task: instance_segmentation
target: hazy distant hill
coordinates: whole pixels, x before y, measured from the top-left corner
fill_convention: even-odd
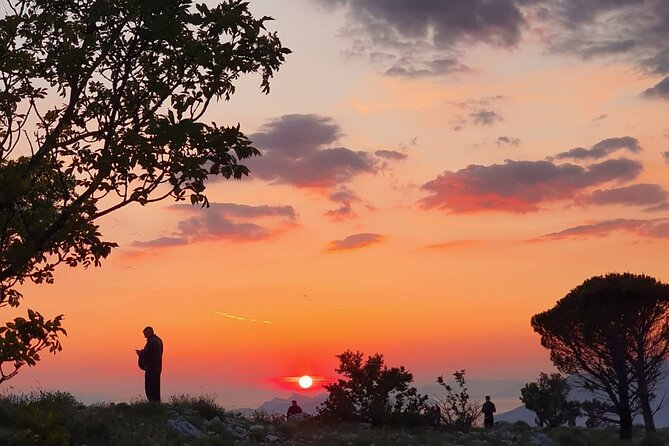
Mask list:
[[[257,410],[263,411],[269,414],[281,414],[285,415],[289,406],[291,405],[292,400],[296,400],[298,404],[302,409],[304,413],[315,415],[317,411],[315,409],[327,399],[327,394],[323,393],[312,397],[298,394],[294,394],[287,398],[275,398],[262,404]]]
[[[513,422],[521,420],[526,422],[531,425],[534,425],[535,416],[534,412],[530,411],[522,405],[509,411],[498,414],[495,418],[496,421],[502,421]],[[661,395],[666,394],[665,402],[667,404],[657,412],[654,416],[655,423],[657,428],[664,428],[669,427],[669,382],[666,381],[658,386],[657,392],[661,400]],[[577,400],[583,400],[591,398],[590,394],[584,390],[572,390],[571,398]],[[634,420],[634,424],[643,424],[643,418],[639,415]],[[585,418],[578,418],[577,425],[585,426]]]
[[[274,398],[264,403],[257,409],[270,414],[285,414],[292,400],[296,400],[305,413],[316,414],[316,408],[327,399],[327,394],[323,393],[312,397],[299,394],[294,394],[286,398]],[[481,381],[477,382],[473,381],[471,386],[477,394],[491,394],[493,399],[513,396],[517,398],[520,394],[520,389],[524,383],[518,380],[508,380],[507,382]],[[499,421],[515,422],[521,420],[531,425],[535,424],[535,413],[526,409],[523,405],[519,406],[511,410],[498,413],[495,419]],[[661,428],[669,427],[669,382],[666,382],[657,389],[660,396],[666,392],[667,405],[655,414],[656,427]],[[420,387],[421,392],[430,395],[438,395],[442,393],[440,387],[433,385]],[[572,394],[573,399],[581,400],[589,398],[588,392],[575,390]],[[635,424],[643,424],[643,419],[639,415],[635,420]],[[585,425],[585,419],[581,418],[577,421],[577,425]],[[252,413],[254,409],[242,409],[241,412]],[[477,396],[473,399],[481,399]]]

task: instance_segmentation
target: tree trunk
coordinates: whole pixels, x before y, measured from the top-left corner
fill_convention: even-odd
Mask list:
[[[639,396],[644,422],[646,432],[656,432],[652,410],[650,403],[647,389],[645,383],[643,385],[639,382]]]
[[[633,419],[631,407],[630,389],[629,388],[630,380],[628,376],[626,360],[626,340],[620,332],[614,334],[613,340],[611,344],[611,348],[613,359],[613,368],[616,374],[616,382],[618,402],[616,405],[616,411],[620,419],[619,439],[623,440],[631,440],[633,436]]]
[[[619,413],[620,419],[619,439],[623,440],[631,440],[633,437],[633,421],[631,412],[628,408],[627,410],[623,410]]]
[[[650,396],[648,390],[648,384],[644,366],[645,364],[642,347],[637,351],[638,358],[635,363],[636,367],[636,376],[638,387],[638,391],[639,399],[644,421],[645,428],[647,432],[656,432],[651,405],[650,404]]]

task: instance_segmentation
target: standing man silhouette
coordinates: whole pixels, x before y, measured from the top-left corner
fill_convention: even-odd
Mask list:
[[[496,412],[496,408],[494,404],[491,400],[490,396],[485,396],[485,402],[482,406],[482,410],[484,417],[484,428],[492,428],[494,425],[494,413]]]
[[[141,369],[145,371],[145,390],[147,398],[149,402],[160,402],[160,378],[162,367],[163,341],[154,333],[153,327],[148,326],[142,331],[147,341],[145,347],[141,350],[136,350],[138,357],[138,364]]]

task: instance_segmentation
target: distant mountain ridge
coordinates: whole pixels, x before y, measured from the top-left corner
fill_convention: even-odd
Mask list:
[[[285,415],[293,400],[297,401],[298,405],[302,408],[303,412],[310,415],[315,415],[317,412],[317,407],[321,405],[328,397],[327,393],[323,393],[312,397],[300,394],[293,394],[286,398],[281,398],[277,397],[265,402],[256,409],[251,409],[247,408],[241,409],[235,409],[235,411],[245,414],[251,414],[257,411],[275,415]]]
[[[327,393],[318,394],[312,397],[295,393],[285,399],[277,397],[265,402],[256,409],[239,409],[244,413],[252,413],[256,410],[271,414],[285,415],[292,400],[296,400],[305,413],[312,415],[317,414],[317,409],[328,397]],[[517,407],[497,414],[494,420],[509,422],[523,421],[535,426],[535,413],[527,409],[522,404]],[[517,395],[520,395],[521,381],[517,380],[508,380],[508,385],[500,389],[495,389],[491,386],[476,390],[489,392],[493,397],[493,402],[496,396],[510,396],[513,392],[513,388],[517,385]],[[659,410],[654,417],[656,428],[664,428],[669,427],[669,396],[666,401],[667,405]],[[572,391],[571,399],[582,400],[590,398],[587,392],[576,389]],[[669,382],[663,382],[657,390],[659,395],[669,395]],[[427,385],[420,388],[422,392],[428,394],[432,391],[437,394],[438,387]],[[644,419],[639,415],[634,420],[634,424],[642,424]],[[577,421],[577,425],[585,426],[585,418],[581,417]]]

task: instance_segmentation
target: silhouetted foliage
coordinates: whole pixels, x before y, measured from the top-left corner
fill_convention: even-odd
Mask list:
[[[540,334],[542,345],[550,350],[551,359],[561,372],[575,376],[579,385],[595,394],[595,398],[614,411],[620,425],[620,438],[632,438],[632,421],[635,410],[642,410],[647,431],[655,430],[651,402],[654,398],[656,385],[667,373],[665,360],[669,352],[669,285],[662,283],[651,277],[626,273],[592,277],[571,291],[551,309],[532,317],[531,323],[535,331]]]
[[[614,405],[600,400],[593,399],[587,400],[580,403],[582,413],[586,418],[586,426],[590,428],[605,426],[609,426],[619,424],[619,420],[615,418],[616,414],[616,409]]]
[[[570,386],[566,378],[558,373],[548,374],[542,372],[536,382],[526,384],[521,390],[521,395],[520,399],[524,404],[526,408],[536,413],[536,424],[541,427],[557,427],[574,420],[579,414],[579,403],[575,401],[569,401],[568,397],[570,390]]]
[[[23,294],[16,288],[25,282],[52,283],[54,268],[63,262],[71,267],[97,265],[118,245],[102,239],[97,223],[98,219],[134,202],[142,205],[168,198],[206,206],[205,181],[211,175],[240,179],[250,171],[239,162],[259,154],[239,128],[202,122],[210,103],[229,99],[235,90],[234,82],[244,73],[260,73],[262,92],[269,92],[269,81],[288,53],[275,34],[264,30],[269,17],[253,18],[245,1],[224,0],[218,5],[195,4],[190,0],[143,1],[45,0],[12,0],[4,1],[0,21],[0,215],[0,306],[18,306]],[[49,322],[38,316],[28,326],[17,319],[5,329],[0,362],[12,364],[14,371],[0,376],[0,383],[12,376],[23,364],[34,365],[40,349],[58,352],[61,316]],[[14,332],[25,348],[15,348]]]
[[[409,425],[423,423],[427,397],[418,393],[416,388],[409,385],[413,382],[413,375],[402,366],[387,368],[381,354],[370,355],[365,362],[362,353],[348,350],[338,356],[340,364],[335,371],[344,377],[323,387],[329,392],[328,398],[318,410],[320,417],[325,420],[340,421],[368,422],[375,425],[392,424]]]
[[[458,431],[466,432],[470,431],[473,426],[481,415],[481,404],[477,401],[470,400],[470,396],[466,387],[465,370],[460,370],[453,373],[454,379],[457,387],[453,387],[445,382],[442,375],[438,377],[437,382],[447,391],[446,396],[437,398],[439,408],[440,406],[442,420],[445,426]]]

